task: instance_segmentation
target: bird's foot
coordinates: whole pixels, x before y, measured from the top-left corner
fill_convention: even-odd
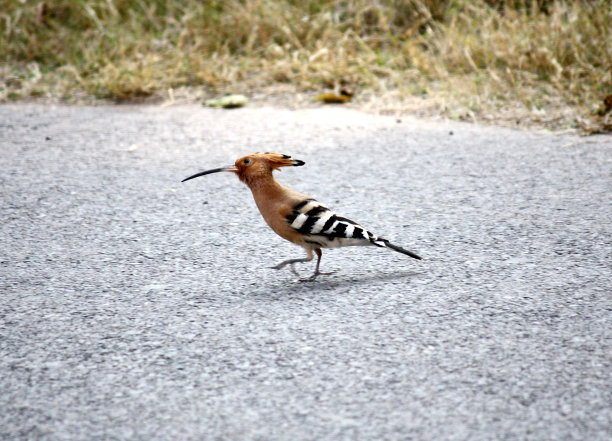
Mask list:
[[[296,269],[295,270],[294,264],[291,264],[290,267],[292,272],[295,276],[299,278],[300,276]]]
[[[326,272],[321,272],[317,271],[311,276],[307,278],[300,278],[299,281],[302,282],[310,282],[316,280],[317,276],[322,275],[331,275],[336,273],[336,271]]]
[[[296,270],[294,266],[294,264],[297,262],[293,262],[285,261],[286,262],[281,262],[280,264],[273,266],[269,267],[272,269],[274,269],[278,270],[282,268],[287,265],[290,265],[290,268],[292,272],[295,276],[299,278],[300,276],[298,272]]]

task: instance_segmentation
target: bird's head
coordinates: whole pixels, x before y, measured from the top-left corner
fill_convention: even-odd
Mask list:
[[[218,172],[232,172],[236,174],[240,180],[248,184],[253,179],[271,174],[273,170],[278,170],[282,167],[291,166],[300,166],[304,165],[304,161],[293,159],[288,155],[267,152],[265,153],[255,153],[242,157],[235,161],[234,165],[203,171],[184,179],[182,182],[201,176]]]

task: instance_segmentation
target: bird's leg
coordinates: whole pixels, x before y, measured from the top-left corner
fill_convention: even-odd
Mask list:
[[[300,279],[301,282],[314,281],[317,277],[319,275],[330,275],[335,273],[335,271],[327,272],[320,272],[319,269],[320,264],[322,256],[322,251],[318,248],[314,249],[314,250],[318,257],[316,266],[314,274],[310,277],[308,278]]]
[[[292,265],[296,263],[301,263],[308,262],[312,260],[312,257],[308,258],[294,259],[290,259],[282,262],[277,265],[270,267],[270,268],[279,270],[287,265]]]
[[[308,253],[306,258],[296,259],[290,259],[282,262],[275,266],[271,267],[273,269],[280,269],[286,266],[287,265],[291,265],[291,269],[292,273],[298,277],[299,277],[299,275],[295,269],[294,266],[295,263],[302,263],[310,261],[313,259],[313,255],[311,251],[309,250],[306,252]]]

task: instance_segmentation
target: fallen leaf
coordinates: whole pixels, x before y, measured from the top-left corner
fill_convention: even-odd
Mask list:
[[[327,104],[339,104],[343,103],[350,102],[352,98],[350,93],[344,90],[342,90],[339,95],[333,92],[323,93],[316,96],[315,99],[316,101],[320,101]]]
[[[235,108],[242,107],[248,103],[248,99],[246,96],[238,94],[234,94],[232,95],[228,95],[218,99],[213,99],[205,101],[204,105],[207,106],[212,107]]]

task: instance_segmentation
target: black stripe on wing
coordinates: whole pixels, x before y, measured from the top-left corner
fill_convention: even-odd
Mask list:
[[[353,232],[353,238],[358,239],[362,239],[367,240],[368,238],[367,234],[366,236],[366,231],[363,227],[359,226],[356,226]]]
[[[300,209],[301,209],[309,203],[311,202],[315,202],[315,199],[306,199],[296,204],[293,208],[294,212],[297,212],[299,215]]]
[[[334,214],[326,221],[321,230],[321,231],[325,231],[329,229],[334,223],[337,219],[337,216]]]
[[[333,231],[329,234],[334,236],[335,237],[346,237],[346,231],[348,224],[344,222],[339,222],[335,227]]]
[[[355,222],[343,216],[339,216],[313,199],[307,199],[295,205],[291,214],[286,219],[289,225],[298,233],[315,237],[322,237],[332,241],[336,238],[353,239],[371,241],[375,236]]]
[[[308,212],[304,213],[307,217],[306,221],[302,225],[301,227],[296,230],[300,233],[305,234],[311,234],[314,225],[320,218],[322,213],[329,212],[329,208],[319,205],[309,210]]]
[[[337,220],[338,220],[341,222],[348,223],[346,224],[358,225],[357,223],[347,218],[340,216],[336,216]]]

